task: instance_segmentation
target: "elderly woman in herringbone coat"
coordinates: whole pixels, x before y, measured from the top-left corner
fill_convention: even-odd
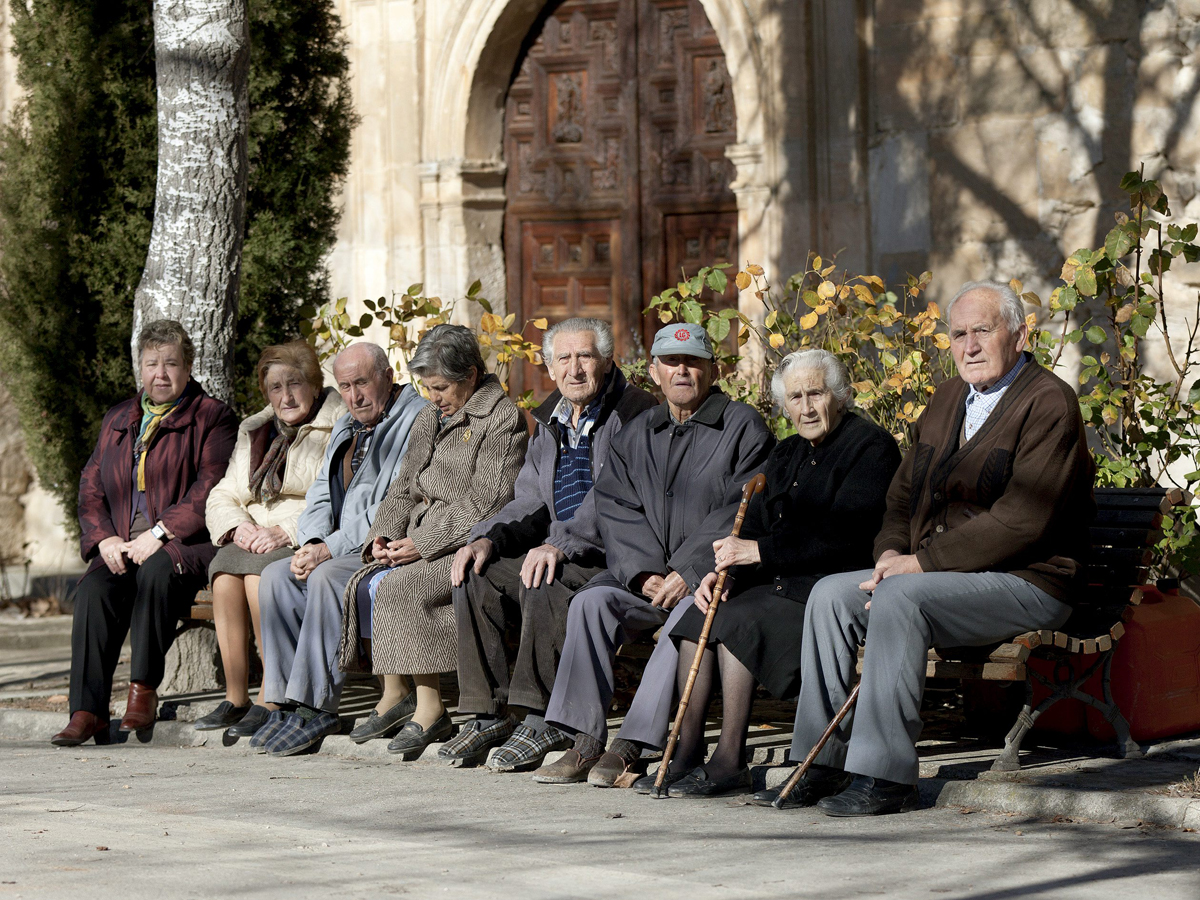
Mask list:
[[[408,369],[422,381],[434,404],[418,414],[399,474],[379,508],[361,556],[368,565],[350,580],[344,596],[345,613],[339,659],[346,670],[370,667],[383,680],[384,694],[376,709],[350,736],[359,741],[394,735],[389,751],[415,756],[431,742],[447,738],[453,730],[440,696],[440,673],[457,669],[457,644],[449,575],[455,551],[468,541],[471,527],[497,513],[512,497],[516,477],[523,461],[529,433],[519,411],[495,377],[486,372],[475,334],[462,326],[438,325],[424,336]],[[406,674],[416,683],[415,695],[409,691]]]

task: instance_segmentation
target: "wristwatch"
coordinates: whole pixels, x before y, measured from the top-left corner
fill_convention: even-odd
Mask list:
[[[162,524],[157,523],[150,529],[150,533],[161,542],[165,542],[168,540],[167,531]]]

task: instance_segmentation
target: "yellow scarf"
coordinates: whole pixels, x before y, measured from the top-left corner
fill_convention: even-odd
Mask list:
[[[137,458],[137,490],[143,493],[146,489],[145,480],[145,466],[148,448],[160,424],[178,404],[181,398],[162,404],[153,404],[144,392],[141,399],[141,405],[143,412],[138,440],[138,445],[135,451]]]

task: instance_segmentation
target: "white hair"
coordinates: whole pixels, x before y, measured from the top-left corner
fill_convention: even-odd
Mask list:
[[[614,335],[610,324],[598,318],[574,317],[555,324],[545,331],[542,338],[542,357],[548,367],[553,357],[553,346],[556,337],[560,334],[590,332],[594,333],[597,352],[606,359],[612,359],[614,354]]]
[[[957,301],[973,291],[982,290],[992,293],[999,303],[1001,317],[1011,333],[1017,333],[1025,321],[1024,308],[1021,300],[1010,285],[992,281],[973,281],[964,284],[947,304],[945,314],[946,323],[949,324],[952,310]]]
[[[385,376],[391,367],[386,351],[373,342],[365,341],[349,345],[335,356],[331,367],[336,367],[351,350],[355,353],[363,352],[367,354],[370,360],[375,374],[381,378]]]
[[[846,365],[833,354],[823,349],[809,349],[793,352],[784,357],[774,372],[771,382],[771,389],[776,404],[780,407],[784,407],[786,396],[785,378],[789,373],[804,370],[817,370],[822,373],[826,389],[831,392],[842,408],[848,408],[853,405],[853,390]]]

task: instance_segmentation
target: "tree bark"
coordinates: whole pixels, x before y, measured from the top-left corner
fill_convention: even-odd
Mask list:
[[[232,372],[247,182],[249,36],[246,0],[155,0],[154,17],[158,107],[158,165],[153,229],[144,272],[135,296],[132,349],[137,374],[136,345],[142,326],[153,319],[170,318],[181,322],[197,347],[193,374],[210,394],[228,402],[233,399]]]

